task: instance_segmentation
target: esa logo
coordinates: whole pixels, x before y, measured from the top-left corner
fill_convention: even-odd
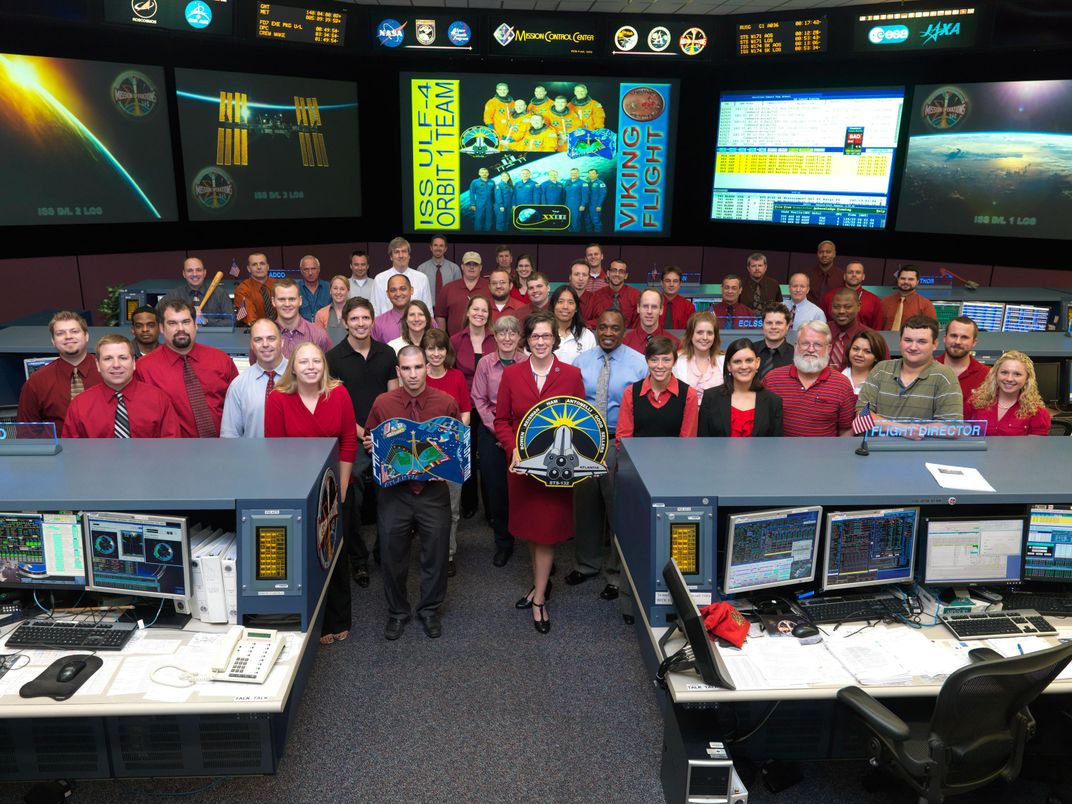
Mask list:
[[[868,34],[868,38],[871,43],[876,45],[891,44],[899,44],[907,41],[910,33],[908,27],[901,25],[886,25],[884,26],[876,26],[871,29]]]

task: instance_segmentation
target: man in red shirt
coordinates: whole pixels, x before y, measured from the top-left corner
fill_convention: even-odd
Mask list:
[[[742,281],[737,275],[729,274],[723,278],[721,285],[722,300],[712,306],[712,312],[716,315],[721,329],[733,329],[740,328],[739,323],[742,318],[753,319],[754,315],[750,307],[740,301],[742,290]]]
[[[627,329],[637,326],[637,305],[640,293],[633,287],[627,284],[628,276],[628,265],[624,260],[616,259],[611,261],[605,272],[607,281],[604,287],[592,293],[586,323],[589,328],[594,329],[598,324],[599,317],[607,310],[616,309],[622,313]]]
[[[834,263],[836,256],[836,246],[831,240],[823,240],[817,247],[817,263],[807,271],[810,282],[810,287],[808,298],[813,304],[820,305],[822,298],[830,291],[839,289],[844,286],[844,279],[843,272],[837,269]]]
[[[96,344],[96,361],[102,381],[71,401],[64,424],[63,438],[180,438],[179,422],[169,398],[158,389],[144,382],[134,381],[135,361],[132,344],[124,337],[113,334],[102,337]]]
[[[907,264],[900,266],[895,275],[897,283],[897,292],[881,300],[881,308],[884,318],[883,330],[899,331],[902,323],[914,316],[921,315],[936,319],[937,314],[932,302],[918,294],[919,272],[915,265]]]
[[[663,326],[667,329],[684,329],[690,316],[695,312],[695,307],[690,300],[679,295],[682,278],[681,270],[674,266],[667,266],[663,272],[661,282],[663,290]]]
[[[783,409],[783,434],[788,437],[829,437],[850,434],[855,413],[856,396],[851,383],[844,375],[829,366],[831,339],[829,326],[819,321],[809,321],[800,326],[795,346],[793,363],[769,371],[763,378],[764,387],[781,397]]]
[[[830,323],[832,338],[830,356],[830,366],[840,373],[848,364],[848,353],[855,334],[867,328],[858,319],[860,301],[855,292],[847,288],[842,288],[834,293],[831,305],[832,317]]]
[[[961,387],[964,403],[970,402],[972,392],[985,380],[989,372],[989,367],[974,358],[972,354],[976,344],[978,332],[978,326],[969,316],[959,316],[948,323],[944,337],[944,354],[938,357],[937,361],[952,369]]]
[[[529,304],[520,307],[515,314],[520,324],[532,313],[545,311],[551,312],[549,305],[549,284],[547,279],[541,272],[533,272],[530,276],[527,283],[527,292],[530,300]]]
[[[436,299],[434,312],[438,325],[450,335],[456,334],[465,327],[465,313],[469,300],[474,296],[483,296],[490,299],[490,290],[487,280],[482,277],[482,259],[479,253],[470,250],[463,255],[461,269],[462,277],[443,286],[441,294]]]
[[[491,325],[504,315],[516,315],[518,310],[524,306],[521,302],[511,295],[510,270],[496,266],[487,277],[491,304]]]
[[[665,330],[662,324],[663,314],[662,293],[652,288],[648,288],[640,293],[637,308],[637,325],[634,329],[630,330],[623,340],[624,344],[644,355],[647,343],[655,336],[665,336],[671,339],[676,347],[680,347],[680,339]]]
[[[59,357],[51,363],[33,373],[20,392],[16,420],[20,422],[54,422],[57,436],[61,434],[70,402],[85,390],[99,383],[100,378],[96,362],[88,357],[88,327],[84,318],[75,312],[63,311],[55,314],[49,322],[50,335]]]
[[[442,633],[440,608],[446,596],[451,512],[449,492],[446,482],[405,482],[378,491],[378,533],[389,618],[385,630],[385,639],[398,640],[411,617],[411,607],[407,595],[411,539],[415,532],[420,542],[420,599],[417,606],[417,614],[428,637],[437,639]],[[419,348],[409,345],[399,351],[397,373],[401,387],[379,395],[374,402],[365,426],[364,447],[370,454],[373,449],[371,431],[389,419],[403,418],[419,422],[445,416],[461,420],[458,403],[447,393],[427,386],[427,366],[424,354]]]
[[[863,284],[866,278],[864,265],[859,262],[851,262],[846,265],[844,273],[844,287],[855,291],[860,302],[860,310],[858,318],[865,328],[879,330],[883,328],[884,318],[881,308],[881,298],[863,288]],[[831,305],[835,290],[830,290],[824,295],[820,306],[829,321],[832,317]]]
[[[180,438],[218,437],[227,388],[238,372],[231,357],[219,349],[196,343],[197,328],[192,307],[182,299],[168,299],[161,308],[164,345],[140,360],[137,371],[140,378],[164,392],[171,400],[180,423]]]

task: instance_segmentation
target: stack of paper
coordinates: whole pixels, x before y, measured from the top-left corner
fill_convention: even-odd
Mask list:
[[[719,649],[738,689],[778,689],[829,686],[842,686],[853,683],[853,679],[838,662],[834,660],[821,644],[803,645],[796,639],[772,639],[768,637],[749,638],[742,649]]]
[[[943,679],[956,670],[970,662],[966,650],[958,649],[958,643],[947,641],[933,641],[921,630],[897,626],[886,629],[881,633],[880,643],[891,654],[897,657],[897,661],[913,676],[935,680]]]
[[[894,657],[885,644],[873,637],[857,635],[847,638],[832,639],[827,642],[827,649],[859,683],[865,686],[878,686],[908,684],[912,679],[912,673]]]

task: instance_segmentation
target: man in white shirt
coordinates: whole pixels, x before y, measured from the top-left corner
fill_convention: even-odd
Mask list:
[[[261,318],[254,323],[250,331],[250,351],[257,361],[234,379],[227,390],[220,430],[221,438],[264,438],[264,414],[266,397],[269,392],[280,380],[288,363],[282,352],[282,340],[279,326],[271,319]]]
[[[801,324],[810,321],[818,321],[826,323],[826,317],[822,310],[807,298],[810,290],[810,279],[806,273],[795,273],[789,277],[789,285],[790,299],[784,303],[791,313],[790,330],[796,332]]]
[[[406,275],[413,290],[412,299],[423,301],[431,309],[435,308],[427,277],[418,270],[409,267],[411,251],[410,243],[402,237],[396,237],[388,244],[388,254],[392,263],[391,267],[375,276],[375,284],[376,290],[372,299],[377,316],[392,309],[392,305],[387,293],[388,282],[394,275]]]

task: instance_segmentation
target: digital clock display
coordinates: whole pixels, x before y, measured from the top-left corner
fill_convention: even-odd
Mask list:
[[[742,56],[770,56],[821,53],[827,50],[828,27],[826,16],[811,15],[797,18],[754,20],[736,24],[737,55]]]
[[[306,44],[337,46],[342,47],[345,41],[346,10],[326,10],[282,5],[275,3],[261,2],[257,4],[256,34],[258,38]]]

